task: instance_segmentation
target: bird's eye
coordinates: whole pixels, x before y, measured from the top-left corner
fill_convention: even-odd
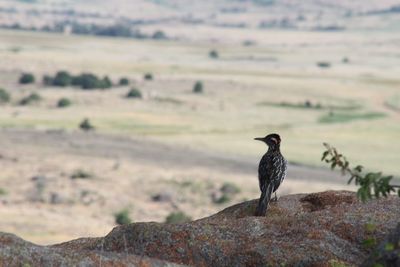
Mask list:
[[[278,144],[278,140],[275,138],[271,138],[272,141],[276,143],[274,144]]]

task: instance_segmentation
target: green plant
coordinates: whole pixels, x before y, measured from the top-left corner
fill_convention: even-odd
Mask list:
[[[153,78],[154,78],[152,73],[148,73],[144,74],[144,79],[147,80],[153,80]]]
[[[41,99],[42,99],[40,95],[36,93],[33,93],[21,99],[19,103],[21,105],[29,105],[33,103],[35,103],[41,101]]]
[[[90,123],[89,119],[85,118],[79,125],[79,128],[84,131],[88,131],[93,130],[96,128]]]
[[[317,66],[321,68],[329,68],[331,67],[331,63],[330,62],[322,61],[321,62],[317,62]]]
[[[240,193],[240,188],[236,185],[232,183],[228,182],[226,182],[221,186],[220,191],[226,194],[234,195]]]
[[[215,50],[211,50],[209,53],[209,57],[215,59],[219,58],[219,53]]]
[[[203,93],[203,83],[201,81],[197,81],[194,85],[193,90],[193,92],[198,94]]]
[[[72,173],[70,177],[72,178],[70,179],[88,179],[93,178],[93,174],[87,171],[81,169],[77,169],[79,170],[76,170]]]
[[[51,86],[49,85],[53,85],[54,80],[53,77],[52,77],[48,75],[44,75],[42,80],[44,85]]]
[[[142,93],[137,88],[133,88],[127,93],[126,97],[129,98],[142,98]]]
[[[0,88],[0,105],[1,103],[5,103],[9,102],[11,97],[10,98],[10,94],[5,90],[6,89]]]
[[[29,73],[24,73],[20,76],[19,81],[19,83],[22,84],[26,84],[33,83],[35,82],[35,78],[33,74]]]
[[[400,197],[400,186],[391,184],[393,176],[385,176],[380,172],[373,172],[363,173],[364,166],[359,165],[353,168],[350,168],[348,160],[333,147],[326,143],[323,143],[326,149],[323,153],[321,160],[331,165],[332,170],[337,167],[341,170],[342,174],[349,174],[350,176],[347,184],[355,183],[359,188],[357,192],[357,196],[363,201],[366,201],[373,198],[386,197],[392,193],[397,191],[398,196]]]
[[[124,209],[114,214],[115,222],[120,225],[130,224],[132,222],[130,217],[129,216],[129,211],[126,209]]]
[[[166,218],[165,222],[168,223],[182,223],[187,222],[192,220],[192,218],[184,213],[185,212],[179,211],[177,212],[173,212],[169,214]]]
[[[0,196],[8,194],[7,193],[7,191],[5,189],[1,188],[0,189]]]
[[[73,78],[72,77],[69,73],[70,72],[64,71],[58,71],[55,76],[52,80],[52,85],[57,86],[63,87],[70,86],[72,83]],[[48,80],[50,80],[49,78]]]
[[[66,98],[61,98],[57,103],[57,107],[60,107],[61,108],[70,106],[72,103],[70,99]]]
[[[328,113],[321,116],[318,121],[321,123],[340,123],[347,122],[355,120],[366,120],[382,118],[386,116],[386,114],[385,113],[377,112],[359,113],[339,112],[332,112],[332,111]]]
[[[225,194],[227,193],[223,194],[218,198],[213,201],[214,203],[219,204],[223,204],[231,201],[231,197],[227,194]]]
[[[129,85],[129,79],[124,77],[119,80],[119,85],[123,86],[128,85]]]

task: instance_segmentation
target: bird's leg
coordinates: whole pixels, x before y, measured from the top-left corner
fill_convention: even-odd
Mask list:
[[[277,194],[275,191],[274,195],[275,194],[274,198],[271,199],[272,202],[277,202],[278,200]]]

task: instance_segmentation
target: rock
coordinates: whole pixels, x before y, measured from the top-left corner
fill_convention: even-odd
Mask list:
[[[105,267],[118,266],[156,267],[178,267],[183,265],[171,263],[164,261],[136,255],[128,254],[124,252],[115,252],[80,250],[82,244],[87,245],[96,241],[98,239],[79,239],[71,242],[65,246],[39,246],[23,240],[12,234],[0,233],[0,266],[14,267],[27,266],[31,267],[54,266],[67,267],[72,266],[93,267],[101,266]]]
[[[385,240],[385,236],[400,222],[400,198],[393,196],[383,199],[370,201],[363,204],[356,199],[355,193],[344,191],[330,191],[322,193],[282,196],[277,203],[272,203],[266,217],[252,217],[257,204],[257,199],[232,206],[210,217],[182,224],[138,223],[115,227],[105,238],[89,238],[76,240],[52,246],[42,247],[26,242],[14,236],[5,234],[0,235],[0,266],[20,266],[26,262],[36,267],[52,261],[54,266],[81,265],[90,266],[98,263],[101,258],[104,266],[111,265],[125,266],[130,265],[139,266],[140,254],[149,266],[175,266],[167,262],[196,266],[326,266],[345,264],[347,266],[360,266],[368,257],[372,250],[365,247],[365,240],[373,238],[379,243]],[[367,227],[373,223],[373,228]]]
[[[400,222],[396,228],[392,231],[390,233],[380,245],[372,252],[370,257],[365,261],[363,262],[362,267],[386,266],[389,267],[400,267]]]

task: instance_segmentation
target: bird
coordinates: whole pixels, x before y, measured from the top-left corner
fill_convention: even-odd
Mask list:
[[[279,187],[283,181],[286,175],[287,169],[287,162],[283,156],[280,151],[280,147],[281,139],[279,135],[275,133],[273,133],[263,137],[254,138],[254,139],[265,143],[268,145],[268,149],[261,159],[259,164],[258,171],[259,186],[261,191],[261,195],[259,201],[255,214],[255,216],[265,216],[267,211],[268,205],[271,199],[272,193],[275,193],[275,200],[277,200],[276,191]]]

